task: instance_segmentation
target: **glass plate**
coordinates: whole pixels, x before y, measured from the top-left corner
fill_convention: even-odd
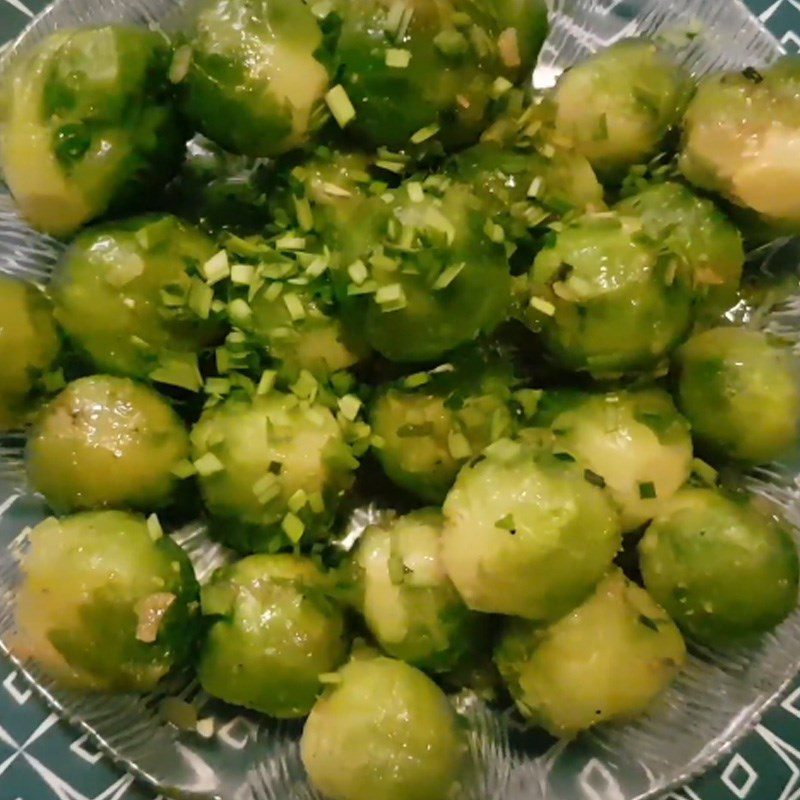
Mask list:
[[[473,769],[457,800],[645,800],[679,785],[717,760],[753,725],[800,667],[800,610],[753,649],[720,652],[693,647],[687,669],[646,718],[626,726],[607,726],[565,745],[518,726],[512,714],[496,712],[466,692],[452,699],[470,723]],[[22,436],[0,438],[0,648],[58,714],[84,730],[117,762],[164,793],[180,798],[234,800],[311,800],[317,796],[305,781],[297,746],[300,724],[275,722],[228,707],[205,696],[191,679],[177,677],[152,696],[91,696],[61,691],[37,671],[17,662],[11,653],[12,601],[18,576],[17,560],[26,543],[26,529],[48,513],[40,499],[25,490],[22,468]],[[535,76],[537,85],[549,85],[564,67],[621,37],[663,31],[700,30],[700,35],[677,55],[696,72],[769,63],[782,49],[739,0],[554,0],[552,30]],[[169,27],[181,10],[177,0],[59,0],[38,16],[0,60],[0,72],[22,50],[57,28],[122,21]],[[0,191],[0,271],[45,283],[61,246],[29,230],[16,215],[8,194]],[[777,505],[800,537],[800,500],[796,460],[762,469],[746,478],[751,488]],[[215,735],[209,740],[166,724],[158,714],[160,700],[176,694],[197,706],[201,716],[215,719]],[[173,533],[189,552],[202,579],[227,558],[224,550],[206,539],[202,522]],[[775,312],[768,324],[795,337],[800,328],[800,297]],[[354,529],[362,526],[373,511],[365,508],[350,522]]]

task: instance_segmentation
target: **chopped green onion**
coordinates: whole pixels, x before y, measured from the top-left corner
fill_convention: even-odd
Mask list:
[[[352,421],[356,419],[361,407],[361,400],[354,395],[348,394],[338,400],[338,405],[341,412],[345,419]]]
[[[292,251],[303,250],[306,246],[306,238],[288,235],[276,240],[274,244],[277,250],[288,251]]]
[[[447,440],[448,450],[451,456],[457,460],[467,459],[471,457],[472,453],[472,449],[467,439],[462,433],[455,431],[451,431],[448,435]]]
[[[434,124],[421,128],[411,136],[410,140],[412,144],[420,144],[432,138],[438,134],[440,130],[440,126]]]
[[[710,486],[716,486],[719,475],[718,471],[704,461],[698,458],[694,458],[691,463],[691,472],[704,483]]]
[[[250,285],[254,282],[255,274],[255,267],[251,265],[242,263],[238,263],[230,266],[230,275],[232,283],[239,285]]]
[[[262,374],[256,392],[257,395],[265,395],[270,393],[274,387],[277,377],[277,372],[274,370],[265,370]]]
[[[490,96],[494,99],[498,99],[508,92],[514,86],[509,80],[501,76],[496,78],[490,89]]]
[[[305,491],[301,488],[296,491],[287,501],[287,505],[291,512],[297,513],[308,504],[308,497]]]
[[[193,464],[187,459],[183,459],[174,466],[171,471],[172,474],[179,479],[184,480],[196,474],[196,470]]]
[[[297,294],[291,293],[286,293],[283,297],[284,303],[293,321],[298,321],[306,317],[306,310]]]
[[[188,45],[183,45],[175,51],[169,70],[168,77],[171,83],[178,84],[182,82],[186,77],[190,68],[193,55],[192,48]]]
[[[229,276],[230,274],[228,255],[225,250],[221,250],[201,266],[201,271],[207,283],[212,285]]]
[[[535,309],[548,316],[554,316],[556,312],[556,308],[553,304],[541,297],[533,296],[530,300],[530,306]]]
[[[363,261],[357,260],[348,267],[348,275],[356,285],[360,285],[364,283],[368,277],[369,274],[366,266]]]
[[[209,452],[193,462],[195,468],[198,474],[204,478],[225,470],[224,465],[217,456]]]
[[[431,378],[428,373],[420,372],[421,373],[416,373],[409,376],[404,379],[403,383],[405,387],[411,389],[420,387],[430,382]]]
[[[314,222],[313,213],[309,201],[304,195],[303,197],[293,197],[294,204],[297,220],[300,227],[303,231],[308,232],[312,230],[314,226]]]
[[[316,396],[318,389],[318,382],[308,370],[301,370],[300,374],[296,382],[290,388],[293,394],[302,399],[313,401]]]
[[[325,99],[327,105],[340,128],[345,128],[356,116],[356,112],[348,95],[344,88],[339,83],[327,92]]]
[[[375,300],[382,308],[384,312],[396,311],[405,307],[407,303],[406,297],[402,285],[398,283],[394,283],[379,288],[376,293]]]
[[[436,291],[445,289],[454,281],[466,266],[466,262],[461,262],[461,263],[449,266],[444,270],[442,271],[433,285],[433,289]]]
[[[305,525],[294,513],[287,513],[282,522],[282,528],[292,543],[297,544],[301,539],[305,530]]]
[[[308,504],[311,510],[316,514],[322,514],[325,510],[324,500],[321,493],[319,491],[308,494]]]
[[[147,517],[146,523],[149,535],[154,542],[163,537],[164,533],[157,514],[154,513]]]
[[[604,478],[600,475],[593,471],[589,469],[584,469],[584,479],[589,483],[600,488],[606,488],[606,482]]]
[[[306,274],[312,278],[320,277],[329,267],[329,260],[322,257],[317,257],[309,263],[305,270]]]
[[[421,183],[417,181],[409,181],[406,185],[408,195],[412,202],[417,203],[423,202],[425,198],[424,190]]]
[[[527,194],[528,198],[536,198],[539,196],[544,183],[544,180],[542,176],[536,176],[532,181],[528,189]]]
[[[320,684],[327,685],[334,685],[338,684],[342,682],[342,678],[340,674],[336,672],[329,673],[323,673],[319,675],[317,679]]]
[[[232,320],[236,323],[248,320],[252,314],[252,310],[249,304],[245,300],[238,298],[229,303],[228,312]]]
[[[214,297],[213,290],[209,285],[198,280],[193,280],[189,293],[188,300],[188,306],[200,319],[208,319],[210,314],[212,304]]]
[[[516,527],[513,515],[510,512],[499,519],[495,523],[495,527],[502,530],[511,531],[515,531]]]
[[[391,68],[404,69],[409,66],[412,56],[411,52],[405,49],[393,49],[391,48],[386,50],[385,62],[387,66]]]

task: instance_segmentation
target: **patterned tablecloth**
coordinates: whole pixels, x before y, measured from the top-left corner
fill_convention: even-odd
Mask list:
[[[59,721],[30,690],[5,661],[0,659],[0,800],[162,800],[151,792],[135,784],[131,776],[123,774],[97,752],[87,738]],[[800,682],[799,678],[785,698],[720,766],[691,785],[669,795],[665,800],[800,800]],[[750,6],[778,37],[788,52],[800,54],[800,0],[747,0]],[[46,4],[45,0],[0,0],[0,31],[4,40],[16,34],[26,22]]]

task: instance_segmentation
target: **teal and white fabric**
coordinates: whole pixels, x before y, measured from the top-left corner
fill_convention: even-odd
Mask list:
[[[22,679],[0,657],[0,800],[160,800],[152,792],[140,787],[97,752],[85,735],[59,721],[30,690]],[[783,700],[718,768],[687,787],[672,793],[664,800],[800,800],[800,683],[799,679]],[[780,40],[787,52],[800,54],[800,0],[748,0],[748,4]],[[0,41],[12,38],[45,4],[44,0],[0,0]],[[596,790],[598,800],[612,800],[604,794],[602,776],[598,775]]]

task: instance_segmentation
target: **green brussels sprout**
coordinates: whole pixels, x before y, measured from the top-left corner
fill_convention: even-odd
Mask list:
[[[150,692],[170,670],[184,665],[191,654],[199,627],[199,590],[189,559],[177,544],[162,534],[159,526],[132,514],[116,511],[86,512],[59,520],[50,517],[29,533],[29,546],[21,565],[23,579],[16,596],[16,655],[35,661],[44,672],[65,687],[93,691]]]
[[[23,421],[26,401],[37,386],[42,375],[53,366],[60,352],[60,338],[54,323],[51,306],[44,294],[32,285],[0,274],[0,433],[15,426]]]
[[[285,383],[292,383],[304,369],[321,380],[334,373],[354,366],[369,354],[368,346],[344,328],[334,301],[332,287],[326,275],[312,278],[303,273],[297,262],[273,252],[268,268],[273,270],[276,264],[281,265],[281,278],[260,280],[261,287],[254,284],[244,287],[243,294],[250,295],[249,313],[236,321],[239,327],[248,334],[251,341],[278,363],[281,377]],[[325,264],[321,256],[316,263]]]
[[[622,177],[630,166],[648,161],[657,154],[670,128],[679,123],[694,88],[690,75],[666,56],[652,41],[628,38],[600,51],[563,74],[554,89],[555,129],[559,136],[572,144],[576,150],[587,158],[601,178],[614,181]]]
[[[690,477],[693,453],[689,424],[678,412],[668,394],[660,389],[646,389],[634,391],[621,391],[602,394],[558,393],[542,403],[551,419],[545,420],[554,434],[554,452],[570,454],[602,480],[620,512],[623,530],[627,532],[634,530],[654,517]]]
[[[302,0],[206,0],[198,10],[182,76],[185,81],[185,110],[203,134],[229,151],[252,156],[276,156],[304,145],[322,120],[321,112],[329,80],[327,69],[315,57],[323,42],[323,36],[314,14]]]
[[[455,177],[471,186],[478,196],[487,203],[511,239],[518,244],[530,242],[532,229],[551,219],[569,212],[580,213],[604,209],[603,189],[589,163],[582,155],[566,150],[554,150],[549,158],[534,149],[523,150],[504,147],[495,142],[485,142],[464,150],[452,159],[450,168]]]
[[[49,505],[60,513],[101,508],[126,508],[150,510],[165,506],[173,497],[179,480],[172,471],[189,453],[189,438],[182,422],[169,405],[153,390],[128,379],[105,376],[93,376],[73,381],[42,411],[29,435],[27,447],[27,472],[30,485],[43,494]]]
[[[192,221],[212,232],[222,230],[247,233],[261,230],[270,214],[269,198],[273,188],[273,174],[266,160],[228,153],[201,135],[197,135],[188,143],[181,170],[166,190],[166,207],[184,219]]]
[[[171,215],[137,218],[97,227],[80,235],[66,252],[54,275],[52,286],[56,318],[68,334],[99,369],[116,374],[173,382],[165,371],[170,361],[192,356],[217,339],[221,331],[219,320],[210,307],[211,300],[203,269],[218,253],[218,248],[204,233]],[[185,387],[197,389],[200,383],[198,374],[196,384]]]
[[[451,795],[465,761],[466,747],[457,717],[441,689],[420,671],[399,661],[379,657],[351,660],[335,677],[335,681],[314,707],[305,725],[301,741],[301,756],[312,785],[324,796],[333,800],[445,800]]]
[[[648,236],[657,241],[665,241],[668,247],[682,257],[692,269],[695,291],[700,305],[710,313],[720,315],[736,303],[745,259],[744,248],[740,232],[711,201],[698,197],[682,185],[673,181],[653,185],[619,203],[615,209],[622,215],[639,217]]]
[[[679,254],[664,249],[644,234],[640,219],[609,214],[586,215],[563,228],[538,255],[528,276],[531,301],[523,312],[523,319],[534,331],[540,330],[549,357],[564,368],[589,372],[596,377],[611,377],[623,373],[652,370],[657,367],[688,331],[692,321],[692,292],[690,270]]]
[[[514,377],[511,370],[498,359],[488,358],[478,350],[468,348],[449,363],[427,372],[416,373],[382,388],[371,405],[370,420],[374,434],[380,439],[375,453],[388,477],[397,485],[432,503],[442,503],[463,464],[495,440],[512,434],[516,427],[511,408]]]
[[[140,205],[143,198],[166,183],[180,163],[185,138],[175,110],[172,86],[167,77],[172,52],[161,35],[143,28],[102,27],[54,32],[13,66],[7,83],[5,109],[0,125],[0,147],[4,177],[24,217],[37,229],[55,236],[68,236],[93,219]]]
[[[442,557],[447,572],[469,609],[545,621],[562,616],[583,601],[606,572],[620,546],[621,532],[618,516],[606,494],[596,484],[596,476],[544,449],[503,438],[485,450],[483,456],[461,471],[444,504],[445,524],[442,537]]]
[[[646,588],[690,637],[704,644],[728,644],[764,633],[779,624],[796,607],[798,592],[798,555],[792,537],[781,524],[757,511],[742,498],[725,496],[717,490],[688,488],[679,493],[648,529],[639,547],[641,569]]]
[[[380,526],[371,526],[364,533],[346,571],[354,585],[357,606],[376,641],[386,653],[422,669],[435,672],[445,672],[456,666],[468,655],[475,651],[483,630],[478,616],[468,610],[445,573],[439,550],[443,519],[438,509],[424,509],[392,520]]]
[[[473,142],[490,121],[494,99],[508,87],[508,78],[515,82],[528,78],[547,31],[546,7],[541,0],[526,2],[470,2],[413,0],[401,7],[384,0],[339,0],[334,6],[334,19],[339,30],[335,54],[341,83],[353,109],[341,120],[356,139],[367,145],[400,148],[436,138],[447,148]]]
[[[348,648],[343,611],[328,597],[329,580],[309,558],[287,555],[254,555],[217,571],[202,591],[202,612],[211,620],[202,648],[198,666],[198,676],[203,689],[214,697],[279,718],[293,718],[308,715],[322,687],[319,677],[338,668],[347,657]]]
[[[352,481],[352,472],[358,465],[331,411],[319,403],[276,391],[250,398],[235,393],[224,402],[206,410],[191,432],[192,452],[205,504],[212,517],[213,529],[221,542],[241,552],[265,552],[326,536],[341,497]]]
[[[380,197],[370,198],[359,204],[357,225],[342,232],[342,265],[333,279],[345,302],[345,310],[352,324],[375,350],[394,362],[430,361],[476,338],[481,332],[491,332],[503,319],[510,303],[510,270],[503,246],[489,237],[485,207],[465,185],[451,183],[435,175],[422,185],[414,180]]]
[[[742,461],[760,463],[780,457],[796,447],[800,420],[800,377],[791,349],[771,340],[767,334],[738,327],[714,328],[694,336],[679,350],[677,360],[679,374],[678,397],[680,407],[691,423],[695,438],[713,454]]]
[[[615,719],[629,719],[645,712],[656,698],[673,680],[685,661],[686,647],[679,631],[661,607],[642,589],[626,579],[620,570],[614,569],[599,585],[593,595],[568,615],[545,627],[521,620],[511,621],[496,649],[495,660],[521,713],[556,736],[570,738],[594,725]]]
[[[741,73],[710,76],[702,81],[684,117],[680,168],[686,178],[699,188],[717,193],[730,202],[753,226],[753,232],[769,238],[779,234],[800,234],[800,199],[794,189],[800,157],[800,102],[800,57],[787,56],[762,73],[751,68]]]

